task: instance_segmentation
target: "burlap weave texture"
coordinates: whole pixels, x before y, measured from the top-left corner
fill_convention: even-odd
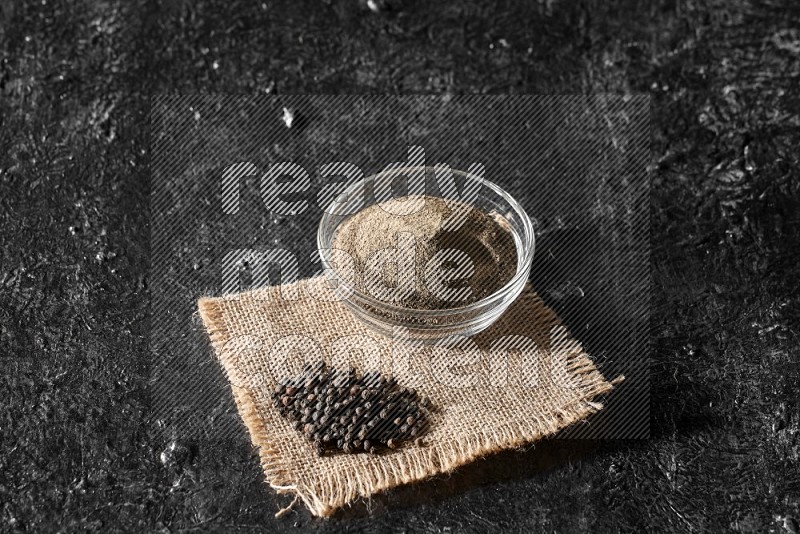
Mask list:
[[[336,301],[324,278],[317,277],[286,286],[264,288],[232,296],[199,299],[198,306],[215,351],[230,382],[237,407],[259,453],[266,479],[276,491],[295,493],[315,515],[327,516],[355,499],[446,472],[482,456],[533,442],[579,421],[603,407],[593,399],[614,389],[604,378],[577,341],[572,338],[553,311],[528,287],[495,324],[471,339],[452,340],[448,346],[416,345],[397,338],[390,339],[373,333],[354,318],[341,302]],[[305,361],[313,362],[321,359],[338,368],[350,364],[360,372],[377,369],[416,389],[437,407],[423,446],[408,445],[379,454],[337,454],[318,457],[311,446],[272,406],[270,396],[277,381],[297,374]]]

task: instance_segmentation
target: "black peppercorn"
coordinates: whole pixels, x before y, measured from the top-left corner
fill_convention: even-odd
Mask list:
[[[366,451],[374,454],[382,447],[393,449],[400,446],[401,441],[421,434],[425,427],[427,417],[422,408],[429,404],[427,399],[419,399],[414,391],[398,385],[393,378],[386,379],[375,371],[365,373],[360,379],[352,367],[346,371],[330,370],[322,362],[306,366],[301,376],[276,384],[272,397],[273,403],[280,414],[291,422],[294,429],[300,431],[312,441],[317,453],[321,455],[332,449],[353,452]]]

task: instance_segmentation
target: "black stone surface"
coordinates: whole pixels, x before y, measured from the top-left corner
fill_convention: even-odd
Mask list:
[[[792,1],[458,3],[378,2],[379,13],[358,1],[234,2],[5,2],[0,9],[0,360],[0,531],[347,531],[685,531],[797,532],[800,515],[800,446],[798,325],[798,186],[800,7]],[[179,441],[173,448],[158,435],[149,416],[148,214],[148,107],[150,93],[179,91],[308,93],[383,92],[523,93],[540,92],[649,92],[653,99],[653,342],[651,440],[630,442],[549,441],[528,451],[503,454],[417,487],[400,489],[330,520],[314,520],[301,508],[280,520],[273,517],[276,506],[289,503],[266,487],[244,431],[225,447]]]

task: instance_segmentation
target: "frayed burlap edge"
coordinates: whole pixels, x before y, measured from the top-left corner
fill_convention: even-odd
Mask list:
[[[548,419],[521,420],[513,424],[493,428],[491,434],[476,429],[467,442],[442,444],[423,459],[419,458],[412,466],[402,465],[390,456],[382,457],[381,462],[367,471],[359,473],[357,478],[347,477],[342,473],[326,481],[325,486],[318,489],[296,480],[292,480],[283,468],[282,460],[270,442],[269,433],[250,390],[235,383],[242,383],[230,354],[223,348],[229,336],[218,298],[200,298],[198,308],[216,354],[230,383],[237,409],[250,435],[252,444],[256,447],[267,482],[276,492],[295,494],[315,516],[330,517],[338,509],[360,497],[368,497],[379,492],[448,472],[482,457],[508,449],[520,447],[550,435],[601,410],[603,406],[590,399],[609,393],[625,378],[621,376],[610,382],[606,381],[591,361],[581,352],[570,355],[568,370],[581,378],[582,394],[579,401],[550,414]],[[318,496],[322,488],[325,494],[334,496],[324,501]]]

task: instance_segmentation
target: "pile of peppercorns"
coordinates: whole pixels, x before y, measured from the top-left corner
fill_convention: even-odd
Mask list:
[[[275,406],[283,416],[292,422],[293,428],[312,441],[318,454],[322,455],[330,451],[340,450],[346,453],[368,452],[373,454],[383,448],[395,449],[403,442],[414,439],[417,446],[422,445],[421,435],[426,431],[429,422],[427,411],[434,408],[427,399],[420,399],[414,390],[401,386],[392,378],[386,378],[377,372],[368,372],[359,377],[353,368],[343,371],[328,368],[323,361],[313,365],[306,365],[301,375],[281,382],[276,387],[272,397]]]

